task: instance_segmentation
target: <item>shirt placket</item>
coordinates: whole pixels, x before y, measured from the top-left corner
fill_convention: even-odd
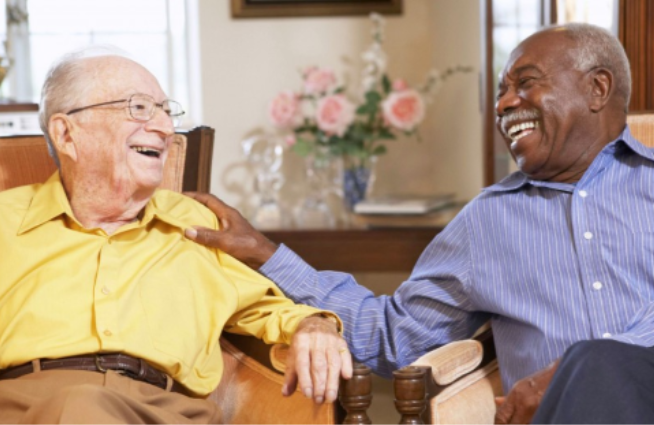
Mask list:
[[[117,241],[111,237],[107,237],[105,242],[100,251],[98,262],[98,270],[96,280],[94,287],[94,307],[96,332],[100,341],[101,349],[107,351],[114,351],[118,350],[122,347],[120,331],[118,320],[118,307],[115,292],[117,288],[120,263],[120,259],[117,247]]]
[[[595,190],[601,182],[606,160],[606,153],[602,153],[599,159],[589,171],[589,175],[580,181],[573,194],[571,206],[572,210],[572,226],[580,270],[582,290],[584,294],[585,304],[593,338],[610,338],[615,331],[609,319],[609,313],[612,307],[610,289],[609,274],[605,272],[602,256],[602,236],[607,233],[602,231],[602,223],[592,219],[597,216],[595,210],[598,202],[602,202],[599,190]]]

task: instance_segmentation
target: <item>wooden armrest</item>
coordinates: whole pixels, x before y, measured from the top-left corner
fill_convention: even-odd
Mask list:
[[[475,423],[493,423],[495,411],[494,397],[502,394],[501,382],[494,349],[491,328],[487,327],[472,340],[457,341],[439,348],[423,356],[411,365],[394,372],[396,405],[398,411],[402,416],[402,424],[406,420],[416,423]]]
[[[417,359],[412,365],[415,366],[429,366],[433,377],[436,384],[443,386],[450,384],[461,377],[469,373],[479,366],[483,358],[483,351],[482,344],[476,340],[464,340],[451,343],[434,350]]]
[[[355,365],[353,378],[347,381],[341,381],[339,392],[340,403],[328,403],[317,405],[298,391],[289,397],[282,397],[281,390],[284,380],[285,361],[288,353],[288,346],[280,344],[270,346],[253,337],[225,333],[220,340],[225,369],[223,377],[217,389],[209,395],[209,399],[215,402],[223,411],[223,423],[234,423],[371,423],[366,413],[372,398],[371,370],[367,367],[359,364]]]
[[[285,374],[286,368],[286,362],[288,354],[289,346],[285,344],[276,344],[271,347],[270,352],[270,361],[273,367],[278,371]]]

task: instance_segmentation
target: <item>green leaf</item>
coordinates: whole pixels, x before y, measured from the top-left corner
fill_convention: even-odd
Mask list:
[[[339,87],[334,90],[334,94],[340,94],[344,92],[345,91],[345,87],[343,86],[341,86]]]
[[[363,104],[365,105],[361,105],[358,109],[357,107],[356,113],[359,115],[366,115],[370,113],[370,108],[369,104]]]
[[[386,153],[387,152],[387,148],[386,147],[382,145],[379,145],[373,150],[372,155],[382,155]]]
[[[365,95],[367,103],[370,104],[376,104],[380,102],[382,98],[382,96],[376,91],[368,91]]]
[[[396,139],[396,137],[389,129],[385,128],[381,128],[378,134],[378,138],[384,140],[392,140]]]
[[[382,78],[382,86],[385,94],[388,95],[391,91],[391,84],[390,80],[386,74],[384,74]]]
[[[310,143],[304,140],[300,139],[298,139],[294,145],[292,147],[293,152],[294,152],[299,155],[299,156],[304,157],[308,156],[313,150],[313,145]]]

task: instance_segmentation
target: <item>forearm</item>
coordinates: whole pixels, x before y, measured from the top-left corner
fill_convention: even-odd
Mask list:
[[[276,282],[285,294],[295,301],[337,313],[344,323],[344,336],[355,358],[369,366],[377,373],[384,376],[390,376],[393,370],[408,364],[423,354],[439,345],[467,336],[476,325],[470,323],[473,318],[457,306],[444,304],[437,299],[440,289],[430,281],[406,282],[392,297],[386,296],[375,297],[371,291],[357,284],[352,275],[335,272],[318,272],[284,246],[280,246],[279,250],[259,271]],[[426,315],[430,317],[429,321],[423,320]]]

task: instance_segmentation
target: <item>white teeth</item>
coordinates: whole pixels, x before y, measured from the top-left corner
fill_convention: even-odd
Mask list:
[[[518,124],[513,125],[508,129],[507,134],[514,141],[518,140],[523,137],[529,133],[516,134],[522,131],[528,129],[538,128],[538,121],[528,121],[530,122],[525,122]]]
[[[137,151],[135,152],[143,153],[152,152],[158,154],[159,154],[159,151],[150,148],[138,146],[132,146],[131,149]]]
[[[136,152],[140,153],[141,155],[153,158],[160,158],[162,152],[156,149],[140,146],[131,146],[130,148]]]

